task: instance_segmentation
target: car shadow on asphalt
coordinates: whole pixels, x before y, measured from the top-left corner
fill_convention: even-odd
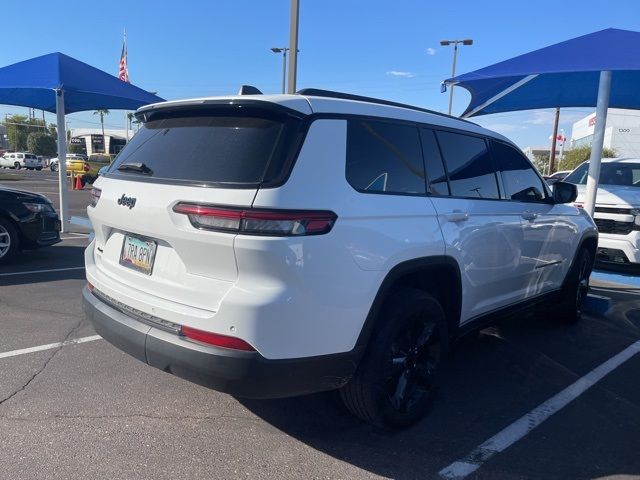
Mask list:
[[[477,446],[529,411],[574,382],[583,375],[640,338],[640,295],[614,291],[616,299],[606,314],[588,313],[578,324],[562,324],[547,310],[539,310],[507,320],[461,339],[450,356],[436,400],[428,417],[414,427],[395,433],[384,432],[352,418],[342,404],[337,391],[286,399],[263,401],[238,399],[244,406],[276,428],[317,450],[377,475],[399,479],[436,478],[439,470],[466,455]],[[570,465],[580,465],[578,472],[574,467],[556,465],[549,459],[549,469],[537,478],[594,477],[624,473],[640,475],[640,457],[629,453],[621,459],[593,458],[595,453],[580,448],[579,441],[562,453],[563,457],[570,456]],[[597,425],[605,437],[613,432],[628,432],[631,437],[623,441],[633,445],[640,445],[640,428],[620,429],[620,415],[629,427],[638,422],[637,414],[640,409],[640,385],[623,399],[609,395],[598,404],[612,403],[617,417],[607,417],[606,413],[598,412]],[[530,465],[533,457],[540,455],[548,459],[558,452],[547,452],[547,442],[540,442],[539,451],[510,457],[508,451],[501,454],[500,473],[491,475],[491,467],[481,470],[494,478],[535,476],[537,465]],[[590,438],[589,422],[579,426],[566,425],[562,429],[573,428],[578,436],[585,428],[589,432],[583,438]],[[617,438],[601,438],[613,444],[622,440]],[[622,378],[621,383],[635,382],[635,378]]]
[[[26,250],[19,253],[10,262],[0,266],[0,286],[17,285],[85,278],[83,254],[86,247],[82,245],[55,245],[57,246],[33,250]]]

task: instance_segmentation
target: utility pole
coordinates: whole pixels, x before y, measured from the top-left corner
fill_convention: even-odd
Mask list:
[[[549,168],[548,175],[552,175],[555,169],[555,165],[556,145],[558,133],[559,120],[560,112],[560,108],[556,107],[553,130],[551,147],[549,161]]]
[[[290,57],[290,61],[287,93],[291,94],[295,93],[296,89],[297,65],[298,43],[299,8],[299,0],[291,0],[290,36],[289,49]]]

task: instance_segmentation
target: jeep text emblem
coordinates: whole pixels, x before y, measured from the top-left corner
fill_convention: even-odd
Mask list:
[[[130,210],[134,207],[136,202],[136,198],[134,197],[127,197],[124,193],[117,201],[118,205],[127,206]]]

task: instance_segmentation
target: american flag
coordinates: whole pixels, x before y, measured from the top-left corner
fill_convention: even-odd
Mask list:
[[[122,50],[121,57],[119,63],[119,69],[118,78],[125,82],[130,83],[129,78],[127,60],[127,56],[126,37],[125,37]]]

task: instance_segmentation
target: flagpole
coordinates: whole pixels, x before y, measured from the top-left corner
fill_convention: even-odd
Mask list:
[[[126,109],[124,111],[125,133],[126,143],[130,142],[129,141],[129,136],[128,113]],[[123,40],[125,52],[125,55],[128,57],[128,55],[126,43],[126,28],[124,28],[123,31]],[[127,70],[128,68],[128,58],[127,59]]]
[[[563,161],[563,156],[564,148],[566,141],[566,137],[564,133],[564,128],[559,131],[561,132],[562,142],[560,148],[558,164],[558,170],[560,170],[560,166]]]

